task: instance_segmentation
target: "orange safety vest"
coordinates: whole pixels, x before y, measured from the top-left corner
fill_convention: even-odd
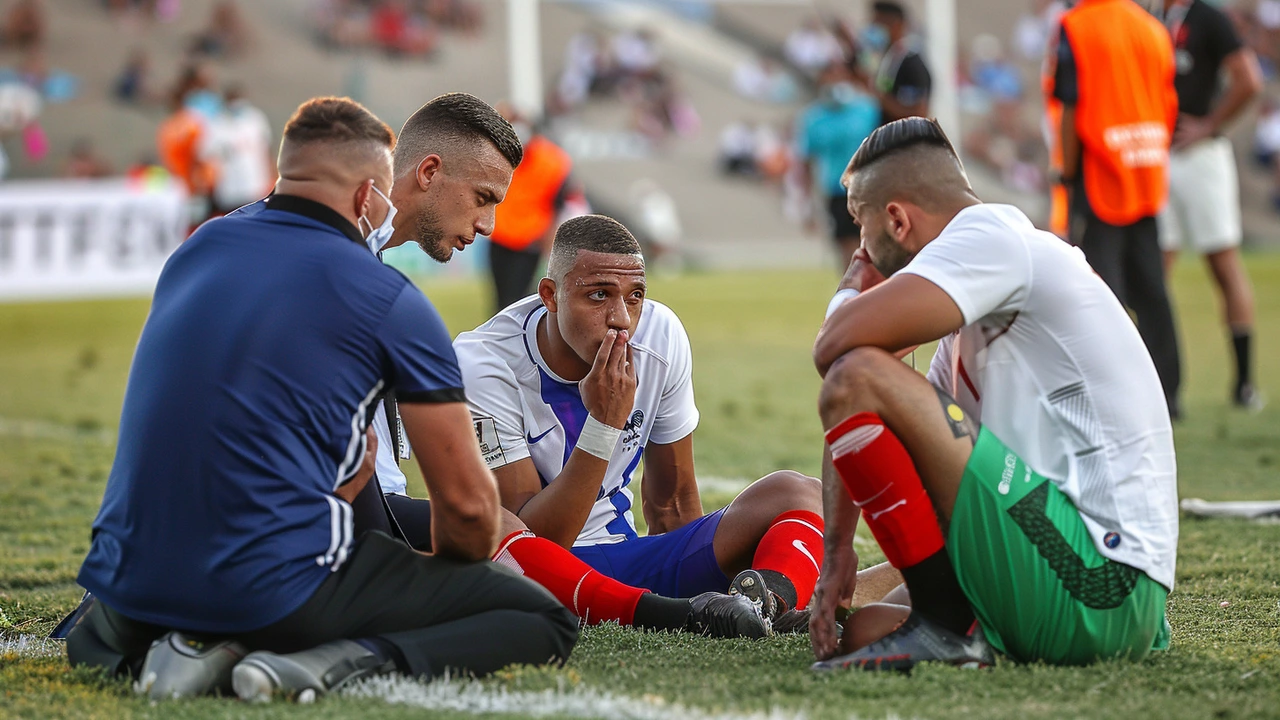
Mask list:
[[[1051,27],[1041,74],[1041,86],[1045,101],[1045,136],[1049,154],[1049,169],[1058,177],[1063,171],[1063,155],[1061,143],[1061,124],[1063,112],[1062,103],[1053,96],[1059,33],[1061,17],[1058,16]],[[1049,231],[1064,239],[1068,238],[1069,227],[1069,197],[1066,185],[1061,182],[1055,182],[1050,186]]]
[[[522,161],[515,170],[505,198],[496,210],[495,229],[490,238],[493,242],[511,250],[523,250],[544,237],[551,228],[557,214],[556,199],[569,175],[572,165],[569,155],[551,141],[541,136],[535,136],[525,146]]]
[[[1177,116],[1177,98],[1173,83],[1175,71],[1173,49],[1168,33],[1161,23],[1131,0],[1083,0],[1061,18],[1076,62],[1078,89],[1076,128],[1082,144],[1082,168],[1085,190],[1093,211],[1101,220],[1114,225],[1127,225],[1160,212],[1168,196],[1167,169],[1171,136]]]

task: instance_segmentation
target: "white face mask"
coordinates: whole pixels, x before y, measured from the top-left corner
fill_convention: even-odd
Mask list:
[[[372,186],[372,190],[385,200],[388,206],[388,212],[382,224],[375,229],[366,216],[362,216],[357,220],[369,226],[370,230],[364,239],[373,253],[380,252],[390,240],[394,232],[393,221],[397,210],[386,195],[375,186]]]

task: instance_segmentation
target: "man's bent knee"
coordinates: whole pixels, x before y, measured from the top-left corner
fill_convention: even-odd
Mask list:
[[[768,504],[777,509],[779,513],[792,509],[815,510],[821,513],[822,497],[822,485],[820,480],[792,470],[779,470],[765,476],[752,485],[758,486],[761,494],[769,498]]]
[[[861,347],[844,354],[833,363],[823,382],[819,399],[820,414],[825,425],[831,426],[855,412],[855,403],[859,405],[873,403],[877,388],[885,381],[884,372],[887,363],[899,363],[892,355],[882,349],[873,347]]]

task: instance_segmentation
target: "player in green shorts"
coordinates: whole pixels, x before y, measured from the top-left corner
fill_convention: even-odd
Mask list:
[[[824,379],[819,403],[828,449],[824,472],[825,559],[812,604],[811,637],[819,668],[907,669],[924,660],[983,667],[994,662],[994,649],[1018,661],[1080,665],[1104,658],[1140,658],[1169,644],[1164,602],[1173,585],[1177,537],[1176,470],[1170,422],[1160,382],[1141,338],[1121,305],[1076,249],[1035,228],[1016,207],[981,204],[969,186],[960,161],[937,122],[914,117],[881,127],[858,150],[845,173],[849,210],[862,228],[862,245],[850,266],[815,344],[814,360]],[[879,629],[852,616],[845,634],[862,639],[862,647],[838,646],[834,615],[853,595],[857,557],[850,542],[860,516],[905,580],[910,606],[883,606],[874,614]],[[911,347],[939,341],[927,378],[897,360]]]

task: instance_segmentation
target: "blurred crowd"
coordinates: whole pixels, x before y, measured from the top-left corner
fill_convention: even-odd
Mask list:
[[[1041,75],[1045,56],[1066,5],[1060,0],[1031,0],[1024,8],[1007,40],[986,32],[962,43],[956,74],[964,131],[961,148],[967,162],[983,167],[1014,193],[1047,194],[1051,182],[1044,125]],[[774,54],[761,54],[743,63],[734,74],[734,88],[741,96],[765,103],[789,103],[811,92],[819,97],[804,113],[822,105],[854,108],[877,102],[876,86],[885,55],[882,32],[874,21],[861,26],[845,16],[811,16],[792,30]],[[812,167],[797,146],[803,112],[791,124],[780,124],[744,118],[731,122],[719,130],[719,166],[726,175],[762,180],[780,188],[786,215],[798,221],[815,222],[823,198],[809,195]],[[1252,142],[1253,169],[1247,170],[1267,177],[1273,186],[1272,203],[1280,213],[1280,0],[1249,0],[1224,7],[1240,35],[1259,57],[1268,88],[1259,106]],[[913,27],[909,34],[918,47],[923,42]]]
[[[700,130],[701,121],[692,104],[680,88],[676,75],[664,60],[660,46],[651,31],[641,28],[612,33],[596,29],[576,33],[566,45],[563,65],[548,99],[547,112],[552,119],[575,114],[590,100],[611,100],[621,102],[628,110],[631,128],[652,141],[659,142],[669,136],[693,136]]]
[[[441,31],[455,30],[469,35],[478,32],[483,26],[482,6],[475,0],[316,0],[312,9],[312,23],[317,40],[322,46],[345,50],[373,47],[391,57],[412,58],[428,58],[437,52]]]

